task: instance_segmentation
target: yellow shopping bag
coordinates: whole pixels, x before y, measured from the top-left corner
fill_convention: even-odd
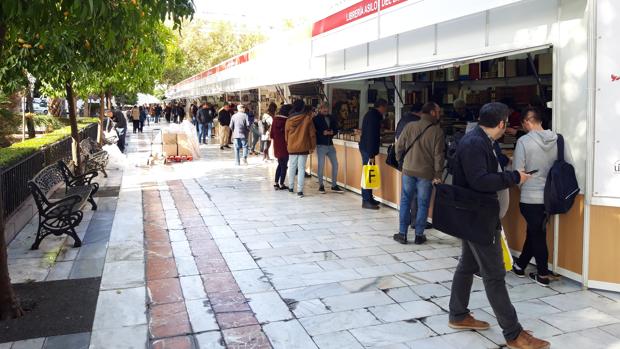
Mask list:
[[[381,184],[381,177],[379,167],[373,163],[369,162],[368,164],[363,166],[363,170],[361,180],[361,189],[376,189],[380,188]]]
[[[510,271],[512,270],[513,260],[507,241],[507,240],[504,232],[502,228],[501,235],[501,243],[503,255],[503,259],[504,265],[506,271]]]

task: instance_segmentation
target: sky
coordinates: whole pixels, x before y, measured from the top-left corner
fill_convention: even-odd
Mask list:
[[[240,28],[246,27],[242,30],[260,30],[268,35],[274,32],[284,30],[286,20],[291,20],[293,24],[310,23],[327,13],[329,9],[347,0],[224,0],[194,0],[196,7],[196,17],[209,21],[218,20],[228,20]]]

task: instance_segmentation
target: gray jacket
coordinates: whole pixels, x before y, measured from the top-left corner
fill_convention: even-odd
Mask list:
[[[521,190],[520,199],[520,203],[531,204],[544,204],[544,191],[547,175],[554,162],[557,158],[557,134],[553,131],[547,129],[542,131],[531,131],[527,134],[521,137],[517,142],[513,157],[513,168],[516,170],[522,170],[527,171],[538,170],[530,179],[520,186]],[[565,139],[565,161],[572,163],[573,160],[567,143]]]
[[[232,138],[234,139],[238,138],[242,139],[246,139],[248,136],[249,128],[250,126],[248,116],[246,113],[238,112],[232,116],[230,123],[230,128],[232,132]]]

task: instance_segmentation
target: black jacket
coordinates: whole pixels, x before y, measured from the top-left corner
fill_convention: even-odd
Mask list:
[[[379,154],[380,148],[381,123],[384,116],[376,109],[372,107],[365,115],[362,122],[362,131],[359,147],[360,151],[366,152],[371,158]]]
[[[466,134],[460,141],[457,149],[456,156],[457,165],[454,172],[453,179],[453,184],[479,192],[484,193],[494,194],[499,191],[510,187],[519,183],[520,179],[520,175],[517,171],[503,172],[498,172],[498,161],[494,151],[493,143],[487,135],[480,127],[476,127],[474,130]]]
[[[230,125],[231,117],[230,112],[225,110],[226,109],[222,109],[218,114],[218,120],[220,125],[224,126],[228,126]]]
[[[197,114],[197,118],[199,122],[203,124],[207,124],[213,122],[214,116],[211,109],[206,108],[202,108],[198,110]]]
[[[420,117],[410,112],[402,116],[402,117],[398,123],[395,132],[395,138],[399,138],[406,125],[411,122],[419,121]]]
[[[332,130],[335,134],[339,131],[338,125],[338,121],[335,116],[330,115],[326,115],[318,114],[313,120],[314,124],[317,134],[317,145],[333,145],[333,136],[327,136],[322,133],[327,130]],[[329,126],[326,120],[327,116],[330,120]]]

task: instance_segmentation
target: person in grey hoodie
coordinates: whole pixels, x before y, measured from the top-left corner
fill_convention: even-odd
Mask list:
[[[232,116],[230,123],[230,129],[232,132],[233,143],[235,150],[235,155],[236,165],[239,166],[240,164],[240,154],[241,148],[243,151],[243,161],[244,165],[247,165],[248,148],[247,141],[249,130],[250,125],[249,121],[248,116],[245,112],[245,106],[240,104],[237,108],[238,112]]]
[[[558,136],[554,131],[542,129],[543,117],[541,112],[534,108],[526,108],[522,114],[522,127],[529,132],[517,141],[513,159],[513,169],[527,172],[534,171],[531,179],[520,186],[521,191],[520,198],[520,211],[527,224],[526,239],[520,256],[513,265],[513,272],[520,277],[524,277],[526,268],[533,256],[536,260],[537,268],[537,273],[532,273],[528,276],[542,286],[548,286],[552,276],[548,269],[548,253],[546,235],[546,216],[544,202],[544,191],[547,175],[557,157],[557,142]],[[569,149],[565,145],[565,160],[570,163],[572,159]]]

